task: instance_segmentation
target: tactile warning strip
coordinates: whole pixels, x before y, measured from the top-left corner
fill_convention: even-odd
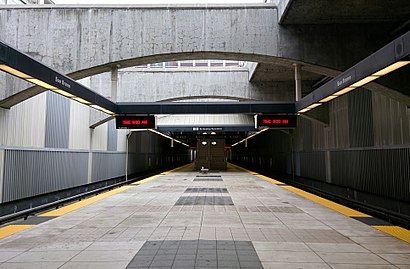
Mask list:
[[[201,177],[197,178],[194,178],[194,181],[223,181],[222,178],[212,177]]]
[[[175,206],[182,205],[234,205],[232,200],[231,197],[227,196],[181,196],[175,204]]]
[[[228,192],[227,188],[187,188],[185,191],[185,193],[228,193]]]
[[[168,241],[147,241],[133,258],[126,268],[130,269],[133,268],[199,268],[249,268],[262,269],[263,267],[259,258],[251,241],[235,241],[213,240],[170,240]]]

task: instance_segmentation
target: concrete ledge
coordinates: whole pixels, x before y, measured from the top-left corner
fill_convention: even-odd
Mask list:
[[[106,4],[96,5],[35,5],[8,5],[0,8],[1,9],[145,9],[166,10],[175,9],[180,10],[187,9],[185,10],[196,9],[260,9],[277,9],[277,5],[270,3],[265,3],[257,4],[251,3],[253,4],[170,4],[166,5],[162,4],[144,4],[138,5],[134,4],[132,5],[120,4],[110,5]]]

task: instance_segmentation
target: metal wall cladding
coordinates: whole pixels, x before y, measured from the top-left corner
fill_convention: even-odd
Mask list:
[[[348,94],[347,94],[332,100],[329,104],[329,120],[328,137],[329,141],[328,146],[331,149],[347,148],[350,146],[349,133],[349,101]]]
[[[122,152],[93,152],[92,171],[92,182],[95,182],[111,178],[119,177],[125,175],[125,166],[126,154]]]
[[[359,190],[410,202],[410,148],[400,148],[396,149],[375,149],[339,151],[330,152],[331,166],[331,171],[332,183],[353,188]]]
[[[3,197],[2,202],[10,201],[45,193],[72,187],[87,183],[88,167],[88,152],[76,152],[39,150],[5,149],[4,157]]]
[[[44,147],[45,128],[46,108],[45,110],[46,98],[46,93],[42,93],[14,106],[10,109],[0,109],[0,145],[3,145],[19,147]]]
[[[90,135],[92,129],[89,128],[90,124],[90,113],[91,109],[87,106],[75,101],[70,101],[70,121],[69,148],[72,149],[88,150],[90,147],[91,138]]]
[[[70,113],[70,100],[67,98],[49,91],[47,92],[46,113],[46,122],[45,143],[45,147],[52,148],[68,148],[69,142]]]
[[[301,152],[299,153],[300,159],[300,176],[303,177],[315,179],[323,181],[326,181],[326,173],[325,156],[325,152],[323,151],[316,151],[314,152]]]
[[[395,100],[378,93],[373,93],[372,95],[374,130],[374,141],[376,146],[410,144],[410,111],[405,103],[401,103]]]
[[[107,150],[110,151],[117,151],[117,130],[115,125],[115,121],[112,120],[108,122],[108,131]]]
[[[349,138],[351,147],[368,147],[374,145],[373,118],[372,109],[372,92],[369,91],[362,88],[352,92],[348,95],[349,101],[349,111],[348,115],[349,121]]]

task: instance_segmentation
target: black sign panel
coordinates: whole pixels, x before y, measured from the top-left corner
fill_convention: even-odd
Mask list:
[[[154,129],[156,125],[155,118],[155,116],[116,116],[116,128],[119,129]]]
[[[257,115],[257,127],[279,128],[296,128],[296,124],[297,120],[296,119],[296,115]]]

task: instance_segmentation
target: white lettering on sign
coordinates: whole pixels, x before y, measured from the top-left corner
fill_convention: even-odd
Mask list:
[[[352,80],[352,76],[350,75],[346,77],[341,79],[342,80],[337,80],[336,85],[338,87]]]
[[[67,88],[71,88],[71,85],[63,79],[61,79],[56,76],[55,78],[55,82],[56,82],[66,87]]]

